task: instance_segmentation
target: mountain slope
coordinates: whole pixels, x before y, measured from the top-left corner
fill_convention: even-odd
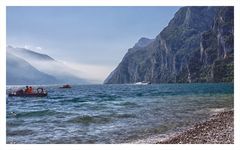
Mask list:
[[[153,83],[165,83],[208,82],[233,82],[233,11],[233,7],[183,7],[178,11],[165,29],[151,42],[147,46],[129,49],[121,62],[117,67],[107,78],[103,83],[110,84],[114,84],[133,83],[141,81],[149,81]]]
[[[80,84],[87,83],[87,81],[78,77],[73,74],[77,71],[75,71],[72,69],[57,61],[51,57],[45,54],[38,53],[31,50],[26,49],[22,48],[14,48],[10,46],[8,46],[7,49],[8,52],[13,54],[22,59],[23,59],[33,66],[33,67],[42,72],[50,75],[55,77],[58,81],[58,83],[63,83]]]
[[[54,77],[41,72],[33,67],[33,66],[24,60],[14,55],[7,52],[7,85],[20,85],[25,84],[23,85],[34,84],[54,84],[58,82]]]

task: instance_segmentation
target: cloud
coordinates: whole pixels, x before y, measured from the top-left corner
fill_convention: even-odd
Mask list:
[[[36,50],[42,50],[42,48],[40,47],[35,47]]]
[[[20,47],[24,47],[23,48],[36,51],[41,52],[42,52],[43,48],[39,46],[29,45],[30,44],[26,44],[22,46],[18,46]]]
[[[24,45],[25,50],[26,49],[30,49],[32,47],[29,45]]]
[[[75,74],[77,77],[87,79],[94,82],[102,83],[107,77],[114,68],[115,66],[97,65],[89,64],[85,64],[69,62],[61,62],[63,63],[67,66],[75,70],[76,71]]]

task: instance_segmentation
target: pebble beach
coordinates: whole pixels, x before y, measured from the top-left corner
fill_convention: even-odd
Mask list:
[[[234,144],[234,113],[231,109],[231,111],[227,111],[218,113],[219,114],[214,115],[208,120],[207,121],[195,124],[193,127],[187,130],[173,136],[171,136],[167,139],[157,142],[157,144]]]

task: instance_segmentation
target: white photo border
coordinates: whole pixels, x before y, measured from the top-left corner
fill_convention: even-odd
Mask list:
[[[237,99],[240,98],[240,51],[240,4],[238,0],[167,0],[169,1],[163,0],[0,0],[0,69],[1,67],[0,82],[0,149],[5,150],[41,150],[54,149],[61,150],[98,149],[102,150],[123,149],[129,149],[148,150],[146,149],[157,150],[161,149],[168,150],[189,150],[196,149],[198,150],[203,149],[234,150],[238,150],[240,146],[240,101]],[[234,6],[234,45],[235,50],[234,55],[234,128],[234,144],[166,144],[6,144],[6,8],[11,6]]]

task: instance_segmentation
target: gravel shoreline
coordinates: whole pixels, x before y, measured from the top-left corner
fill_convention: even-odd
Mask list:
[[[204,122],[196,124],[191,128],[185,131],[162,141],[157,142],[157,144],[234,144],[234,113],[231,109],[231,111],[227,111],[218,113],[219,114],[214,115],[208,120]]]

